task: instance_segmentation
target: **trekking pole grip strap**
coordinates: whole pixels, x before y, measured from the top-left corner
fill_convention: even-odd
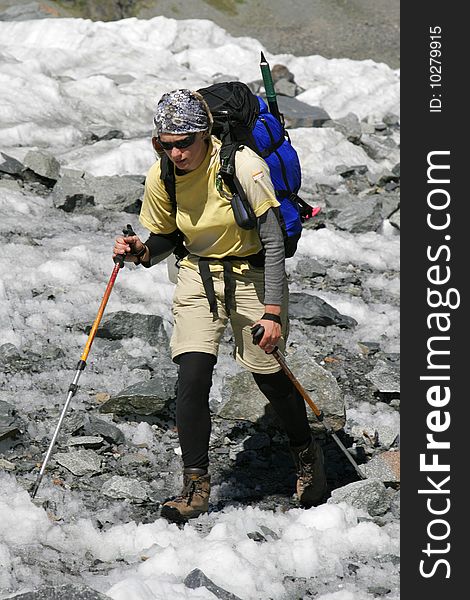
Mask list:
[[[124,267],[125,255],[123,255],[125,254],[115,255],[114,260],[115,264],[122,268]],[[123,233],[126,237],[129,236],[134,236],[136,235],[133,229],[131,224],[126,224],[128,225],[122,229]],[[140,259],[139,262],[140,264]]]
[[[262,317],[261,316],[261,320],[269,320],[277,323],[282,326],[282,322],[280,316],[276,314],[272,313],[264,313]]]

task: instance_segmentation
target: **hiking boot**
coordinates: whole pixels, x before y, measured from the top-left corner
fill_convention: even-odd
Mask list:
[[[208,511],[208,506],[210,490],[210,475],[201,469],[193,468],[184,469],[183,478],[183,488],[181,494],[175,498],[167,501],[162,505],[161,516],[175,522],[179,522],[198,517],[199,515]]]
[[[314,506],[321,504],[326,493],[327,487],[326,477],[324,467],[324,461],[323,452],[319,444],[312,438],[311,442],[307,446],[297,447],[291,447],[291,453],[295,463],[297,475],[297,495],[301,504],[307,507]]]

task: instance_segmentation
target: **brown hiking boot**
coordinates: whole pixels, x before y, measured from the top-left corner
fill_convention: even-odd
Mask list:
[[[172,499],[167,501],[162,505],[161,516],[175,522],[179,522],[198,517],[199,515],[208,511],[208,506],[210,490],[210,475],[206,473],[201,469],[193,468],[184,469],[183,478],[183,489],[180,495]]]
[[[300,503],[307,507],[314,506],[321,504],[326,493],[327,487],[326,477],[324,467],[324,461],[323,452],[319,444],[313,438],[307,447],[291,447],[291,453],[294,459],[297,475],[297,493]]]

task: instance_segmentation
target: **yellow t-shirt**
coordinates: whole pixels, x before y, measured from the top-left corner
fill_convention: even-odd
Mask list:
[[[184,234],[185,245],[190,254],[183,262],[195,268],[198,257],[222,258],[226,256],[240,256],[240,258],[255,254],[261,250],[261,244],[256,229],[244,230],[237,225],[229,199],[220,194],[216,187],[216,176],[220,167],[219,157],[221,144],[217,138],[212,136],[205,159],[198,168],[183,175],[175,174],[177,206],[176,217],[160,176],[160,161],[155,162],[147,174],[143,203],[140,215],[140,223],[153,233],[170,234],[177,228]],[[236,173],[257,218],[271,207],[279,206],[269,174],[269,168],[266,162],[249,148],[245,147],[236,153]],[[230,198],[229,190],[224,186],[225,191]]]

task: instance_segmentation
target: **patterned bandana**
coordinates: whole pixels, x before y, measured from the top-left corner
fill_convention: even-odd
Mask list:
[[[171,134],[185,134],[202,131],[207,131],[210,127],[210,120],[202,97],[195,93],[187,89],[180,89],[164,94],[158,103],[154,117],[154,122],[156,129],[158,135],[166,133]]]

